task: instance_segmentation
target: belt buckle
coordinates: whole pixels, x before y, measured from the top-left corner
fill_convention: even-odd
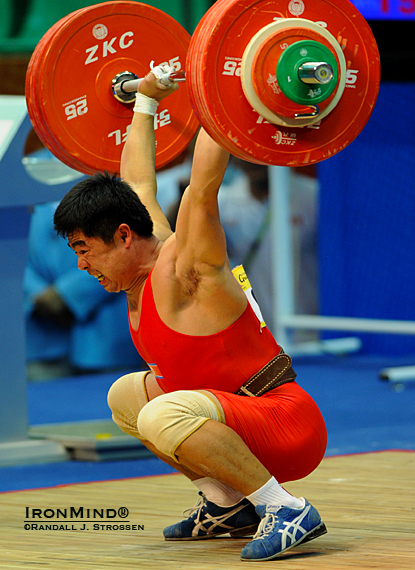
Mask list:
[[[252,397],[256,397],[256,395],[251,392],[246,388],[243,386],[241,386],[240,389],[245,395]]]

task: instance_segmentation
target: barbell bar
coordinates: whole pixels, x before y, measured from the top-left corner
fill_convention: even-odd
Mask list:
[[[134,101],[136,93],[138,90],[139,84],[142,78],[138,78],[136,74],[126,71],[115,76],[112,81],[112,91],[115,98],[122,103],[129,103]],[[176,71],[164,74],[166,81],[175,82],[179,83],[185,81],[185,71]]]
[[[307,84],[327,84],[333,79],[333,68],[326,62],[308,62],[302,64],[298,69],[298,76],[301,81]],[[112,81],[112,88],[114,97],[121,102],[126,103],[130,102],[134,100],[135,94],[138,90],[139,84],[142,79],[131,72],[125,71],[115,76]],[[181,72],[165,73],[168,80],[172,82],[181,82],[185,81],[185,71]]]

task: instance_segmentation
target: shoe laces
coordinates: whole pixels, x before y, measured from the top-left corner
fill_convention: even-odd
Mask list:
[[[278,523],[278,515],[271,513],[266,513],[263,519],[261,520],[256,533],[253,538],[253,540],[265,538],[273,531],[276,523]]]
[[[207,499],[205,495],[200,490],[199,494],[199,498],[194,506],[184,510],[183,512],[183,516],[187,516],[190,517],[194,514],[201,510],[206,503]]]

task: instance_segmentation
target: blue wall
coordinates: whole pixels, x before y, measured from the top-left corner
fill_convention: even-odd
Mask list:
[[[415,320],[415,83],[383,83],[373,115],[364,129],[354,142],[339,154],[319,164],[318,169],[321,186],[319,234],[320,272],[320,309],[322,315]],[[371,353],[415,354],[415,336],[372,334],[358,334],[362,338],[364,351]]]

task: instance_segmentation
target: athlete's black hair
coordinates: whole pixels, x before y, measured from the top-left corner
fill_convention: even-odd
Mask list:
[[[120,224],[125,223],[138,235],[145,238],[152,237],[153,224],[148,211],[136,194],[126,182],[120,180],[117,176],[106,173],[98,173],[79,182],[65,195],[55,212],[54,219],[54,226],[57,233],[65,238],[76,230],[80,230],[88,237],[99,237],[106,243],[112,242],[114,234]]]

